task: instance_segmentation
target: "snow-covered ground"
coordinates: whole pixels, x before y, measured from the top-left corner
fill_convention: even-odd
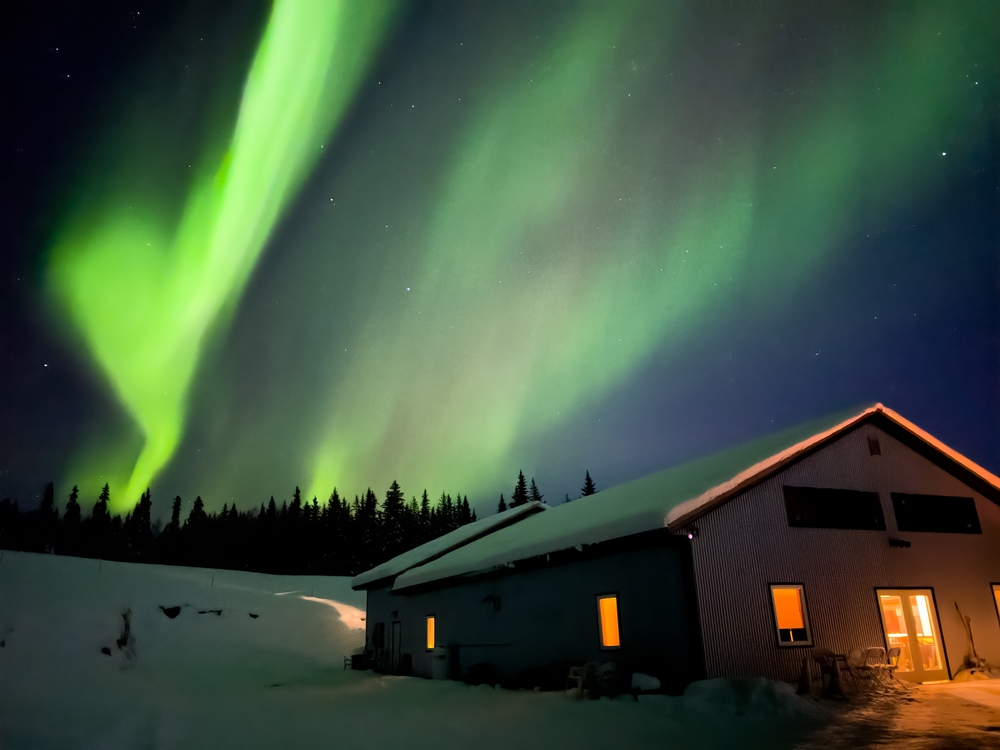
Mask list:
[[[0,571],[0,749],[25,748],[469,748],[672,748],[793,747],[829,729],[834,714],[826,706],[794,695],[790,686],[762,681],[694,683],[683,697],[650,696],[639,699],[579,701],[560,693],[536,693],[343,671],[343,657],[363,644],[364,595],[351,591],[346,578],[272,576],[249,573],[117,563],[4,551]],[[118,649],[125,610],[130,610],[132,643]],[[159,607],[177,607],[181,610],[172,620]]]

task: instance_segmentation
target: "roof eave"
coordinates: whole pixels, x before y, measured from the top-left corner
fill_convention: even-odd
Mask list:
[[[788,454],[775,461],[768,459],[746,470],[730,481],[709,490],[701,496],[679,506],[690,504],[692,509],[671,519],[668,513],[663,525],[672,530],[678,530],[724,504],[736,496],[816,452],[864,424],[877,420],[885,420],[881,427],[889,427],[888,433],[996,504],[1000,505],[1000,479],[949,447],[897,413],[879,403],[851,418],[791,448]]]
[[[548,507],[545,503],[532,501],[530,508],[526,508],[523,512],[513,515],[502,523],[498,523],[485,529],[481,533],[473,535],[450,547],[445,548],[426,558],[405,567],[398,571],[373,579],[355,582],[371,571],[366,571],[353,578],[351,585],[352,590],[368,590],[379,587],[387,581],[391,582],[407,571],[428,563],[497,531],[520,521],[529,516],[547,509]]]

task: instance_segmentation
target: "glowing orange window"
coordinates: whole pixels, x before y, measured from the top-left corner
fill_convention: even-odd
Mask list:
[[[605,648],[620,648],[619,620],[617,596],[613,595],[598,596],[601,646]]]
[[[432,650],[435,648],[435,616],[427,616],[426,621],[426,650]]]
[[[809,631],[803,586],[799,584],[775,584],[770,586],[775,620],[779,638],[779,645],[786,646],[805,646],[811,644],[811,637]]]
[[[992,589],[996,606],[997,607],[998,617],[1000,617],[1000,584],[992,583]]]

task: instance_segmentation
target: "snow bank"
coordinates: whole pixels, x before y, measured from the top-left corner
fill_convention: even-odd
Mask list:
[[[791,689],[763,681],[747,693],[728,685],[692,686],[688,695],[575,701],[560,693],[537,693],[344,671],[342,657],[363,643],[361,594],[351,591],[346,578],[291,577],[119,563],[5,552],[0,560],[0,741],[3,750],[46,748],[241,748],[410,748],[498,750],[565,747],[688,748],[792,748],[813,730],[809,713],[796,710]],[[131,609],[136,658],[129,661],[116,645],[125,609]],[[181,607],[172,620],[159,607]]]
[[[318,680],[327,672],[342,669],[343,657],[364,644],[363,617],[364,595],[351,591],[346,578],[273,576],[240,572],[122,563],[4,551],[0,569],[0,747],[77,746],[84,744],[137,747],[148,733],[158,743],[180,740],[168,715],[198,713],[197,705],[222,705],[271,686]],[[130,659],[116,645],[128,609],[136,658]],[[181,607],[172,620],[159,607]],[[339,607],[325,606],[319,600],[338,603]]]
[[[809,720],[822,720],[828,716],[828,711],[813,700],[797,695],[793,687],[787,683],[768,680],[758,677],[720,678],[695,682],[686,688],[683,699],[687,710],[713,715],[745,716],[761,720],[772,720],[776,718]]]

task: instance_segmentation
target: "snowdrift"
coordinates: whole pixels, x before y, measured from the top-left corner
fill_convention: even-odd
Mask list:
[[[347,578],[270,576],[250,573],[118,563],[4,551],[0,565],[0,746],[6,750],[26,748],[390,748],[530,748],[577,747],[671,748],[793,747],[826,719],[825,711],[793,693],[789,686],[763,681],[711,681],[693,684],[684,697],[648,696],[574,701],[562,693],[538,693],[343,671],[343,657],[364,644],[363,593],[352,592]],[[125,611],[130,611],[130,644],[119,649]]]

